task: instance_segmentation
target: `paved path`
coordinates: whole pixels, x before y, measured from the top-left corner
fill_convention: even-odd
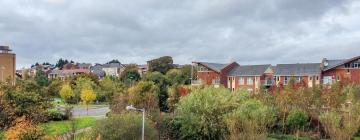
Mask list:
[[[106,112],[107,114],[110,110],[108,106],[102,106],[100,107],[89,107],[89,110],[87,111],[86,107],[74,107],[73,112],[73,116],[76,117],[84,117],[89,116],[94,117],[98,117],[102,118],[106,116]]]

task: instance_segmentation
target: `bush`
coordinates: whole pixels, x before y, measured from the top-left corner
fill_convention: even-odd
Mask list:
[[[49,112],[49,121],[60,121],[67,120],[69,119],[69,115],[68,117],[65,113],[58,110],[53,110]]]
[[[230,112],[238,107],[242,99],[240,94],[236,93],[231,93],[228,89],[222,88],[218,88],[209,87],[202,89],[197,89],[187,96],[181,98],[176,110],[178,117],[177,123],[181,123],[180,130],[181,139],[209,139],[207,140],[216,139],[224,139],[227,133],[226,127],[226,123],[224,121],[224,115]]]
[[[24,117],[23,117],[16,119],[15,124],[15,125],[7,130],[5,134],[6,139],[11,140],[36,140],[40,139],[44,137],[44,133],[43,130],[34,125],[30,122]]]
[[[251,99],[249,100],[244,102],[239,108],[232,112],[227,115],[226,120],[226,121],[230,135],[229,135],[228,139],[232,140],[243,139],[251,140],[266,139],[268,127],[275,122],[275,110],[262,104],[260,101]]]
[[[297,137],[299,133],[299,129],[304,129],[308,124],[308,117],[307,113],[301,110],[295,109],[291,111],[290,112],[287,118],[286,122],[287,124],[290,128],[290,130],[295,131],[293,132],[297,131],[296,132]]]
[[[123,139],[130,140],[141,139],[142,121],[142,115],[138,113],[125,113],[127,114],[115,115],[110,117],[110,118],[103,120],[99,121],[93,128],[92,133],[92,139],[96,139],[98,137],[105,140],[116,140]],[[146,118],[145,127],[145,138],[149,140],[157,139],[156,136],[156,132],[154,128],[152,123],[147,119]]]

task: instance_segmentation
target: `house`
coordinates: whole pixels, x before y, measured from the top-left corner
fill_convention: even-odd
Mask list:
[[[218,87],[221,85],[227,87],[227,76],[229,72],[239,65],[235,62],[234,62],[227,64],[214,63],[202,62],[192,62],[193,66],[192,68],[193,70],[192,71],[196,70],[196,77],[192,76],[193,78],[191,79],[195,79],[197,80],[192,80],[192,85],[215,85],[213,86]]]
[[[82,74],[89,74],[91,72],[90,69],[91,64],[85,63],[78,63],[76,64],[70,63],[64,65],[62,70],[56,69],[51,70],[48,74],[48,78],[52,79],[56,78],[65,79],[65,78],[74,76]]]
[[[291,78],[294,78],[296,83],[301,83],[306,84],[304,85],[308,87],[312,87],[315,85],[319,85],[321,81],[320,79],[321,77],[320,63],[299,63],[295,64],[277,64],[274,70],[274,76],[276,83],[276,85],[287,85]]]
[[[102,69],[105,73],[106,76],[119,77],[120,77],[121,73],[125,68],[125,65],[123,65],[120,63],[110,63],[102,65]]]
[[[329,60],[325,58],[323,59],[321,64],[322,76],[322,83],[325,84],[331,84],[335,82],[342,81],[346,81],[357,84],[360,84],[360,56],[358,56],[348,59],[333,60]]]
[[[235,67],[231,70],[227,76],[227,87],[233,91],[237,90],[238,89],[245,89],[251,92],[256,92],[262,87],[260,86],[269,87],[273,85],[273,73],[274,73],[271,65],[269,64],[265,64],[267,65],[239,65]]]
[[[145,64],[141,65],[138,65],[138,71],[141,77],[148,71],[148,66]]]
[[[90,69],[91,73],[92,73],[98,77],[99,79],[103,79],[101,78],[105,77],[106,73],[105,75],[105,71],[101,70],[103,69],[103,66],[100,64],[95,64],[95,65],[90,67]]]

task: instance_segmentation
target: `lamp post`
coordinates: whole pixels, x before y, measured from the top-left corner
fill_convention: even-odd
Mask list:
[[[142,119],[142,140],[144,140],[144,133],[145,129],[144,131],[145,127],[145,108],[141,109],[136,109],[138,108],[133,107],[133,105],[129,105],[131,106],[127,106],[126,109],[126,110],[131,111],[131,110],[138,111],[142,112],[143,117],[142,115],[143,118]]]
[[[2,76],[1,82],[4,82],[4,73],[3,75],[5,68],[4,66],[0,66],[1,74],[1,78]]]

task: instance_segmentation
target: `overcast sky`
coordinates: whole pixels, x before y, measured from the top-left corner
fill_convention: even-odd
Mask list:
[[[236,61],[242,64],[266,64],[308,62],[319,62],[324,57],[335,59],[352,57],[360,54],[360,1],[356,0],[349,1],[343,0],[0,0],[0,45],[10,45],[17,55],[17,67],[28,67],[36,62],[49,62],[54,63],[60,58],[67,58],[79,62],[101,63],[114,59],[118,59],[123,63],[143,63],[147,60],[161,56],[168,55],[173,56],[175,63],[185,64],[192,61],[227,62]]]

